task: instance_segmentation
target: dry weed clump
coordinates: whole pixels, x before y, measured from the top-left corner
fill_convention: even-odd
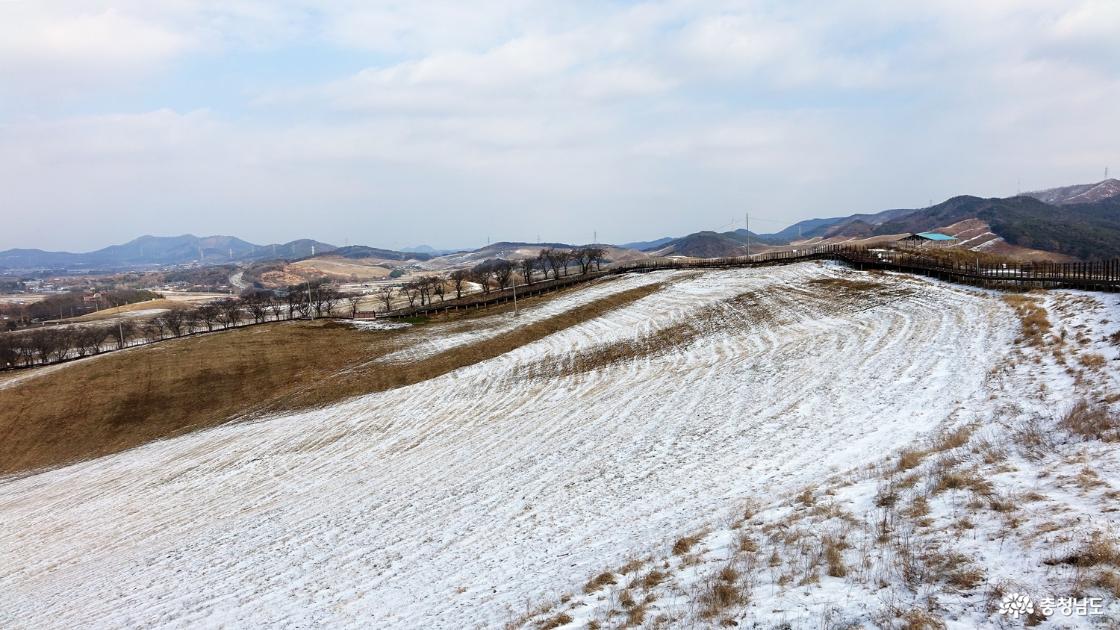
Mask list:
[[[1084,540],[1068,553],[1046,559],[1044,563],[1048,565],[1070,565],[1078,567],[1093,567],[1104,564],[1120,566],[1120,552],[1115,543],[1110,537],[1099,531],[1094,531],[1088,538]]]
[[[701,592],[698,599],[701,606],[701,617],[710,618],[720,614],[732,606],[745,604],[747,600],[746,594],[738,584],[739,574],[731,565],[727,565],[708,580]]]
[[[565,613],[561,613],[553,617],[548,619],[540,623],[537,627],[541,630],[551,630],[568,624],[572,622],[573,618],[569,615]]]
[[[939,617],[933,613],[924,609],[914,608],[900,614],[899,619],[902,623],[901,630],[945,630],[946,626],[945,622]]]
[[[938,493],[948,490],[969,490],[981,496],[988,497],[992,495],[994,491],[991,483],[982,477],[974,470],[966,471],[955,469],[948,469],[941,472],[933,488],[934,493]]]
[[[1036,299],[1023,295],[1004,295],[1004,301],[1013,308],[1020,319],[1022,340],[1029,345],[1037,347],[1046,346],[1044,337],[1052,328],[1045,308],[1039,305]]]
[[[942,452],[961,447],[967,444],[973,433],[973,428],[970,426],[964,426],[951,431],[943,433],[937,436],[931,449],[936,452]]]
[[[899,454],[898,471],[904,471],[912,469],[920,465],[928,453],[926,450],[904,450]]]
[[[588,581],[583,590],[587,595],[597,591],[606,586],[613,585],[617,583],[616,579],[613,573],[609,572],[604,572]]]
[[[844,541],[830,537],[825,537],[823,541],[824,553],[824,558],[827,565],[827,574],[832,577],[844,577],[848,575],[848,569],[844,562],[843,551],[849,546]]]
[[[1103,569],[1095,577],[1093,581],[1094,586],[1104,589],[1110,593],[1113,597],[1120,598],[1120,574],[1110,569]]]
[[[673,555],[681,556],[686,554],[691,550],[693,546],[699,542],[701,535],[697,534],[692,536],[679,538],[672,546],[672,551]]]
[[[1060,417],[1058,425],[1072,434],[1091,439],[1096,439],[1104,441],[1120,441],[1120,419],[1105,404],[1095,404],[1081,399]]]
[[[667,577],[667,575],[659,570],[653,569],[646,574],[642,579],[642,586],[647,590],[653,589],[664,581]]]
[[[1103,355],[1095,353],[1087,353],[1080,355],[1079,360],[1081,364],[1087,368],[1094,369],[1098,369],[1102,367],[1106,364],[1106,360]]]

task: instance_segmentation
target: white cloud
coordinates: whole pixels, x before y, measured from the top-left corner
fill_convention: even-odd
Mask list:
[[[1117,4],[1100,0],[952,0],[922,4],[859,0],[843,4],[673,0],[617,4],[542,1],[393,3],[238,0],[119,0],[111,6],[63,2],[0,2],[0,185],[18,206],[63,217],[77,234],[159,231],[158,226],[245,233],[281,214],[291,237],[306,235],[324,220],[359,241],[349,225],[377,225],[361,239],[376,244],[429,240],[448,246],[478,240],[518,216],[523,231],[570,239],[571,219],[597,222],[602,233],[623,232],[641,211],[643,229],[659,232],[699,229],[748,203],[762,215],[795,218],[913,204],[958,193],[1011,193],[1017,176],[1033,187],[1091,179],[1106,160],[1119,164],[1120,128],[1111,121],[1120,92]],[[229,62],[250,80],[272,53],[279,68],[306,53],[306,65],[344,55],[346,70],[275,72],[281,79],[212,88],[194,83],[186,105],[175,100],[176,62],[198,58]],[[38,244],[33,211],[9,230],[10,245]],[[130,99],[157,76],[171,91]],[[619,240],[659,233],[620,234]]]

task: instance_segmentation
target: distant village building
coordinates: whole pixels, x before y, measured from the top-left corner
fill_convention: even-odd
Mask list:
[[[900,242],[910,245],[927,246],[927,245],[942,246],[946,246],[957,240],[955,237],[935,232],[924,232],[920,233],[915,233],[900,239]]]

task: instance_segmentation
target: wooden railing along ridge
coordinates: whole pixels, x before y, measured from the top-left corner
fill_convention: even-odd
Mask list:
[[[859,269],[874,269],[918,274],[946,281],[990,288],[1021,290],[1036,288],[1069,288],[1098,291],[1120,291],[1120,259],[1066,263],[1046,262],[998,263],[970,262],[959,255],[950,259],[916,250],[898,250],[839,244],[820,246],[803,250],[771,252],[749,256],[697,259],[663,257],[618,264],[605,269],[544,280],[483,294],[477,293],[435,304],[402,308],[380,313],[360,313],[358,316],[400,318],[428,316],[448,312],[477,309],[507,303],[549,292],[612,275],[666,270],[748,268],[822,260],[838,261]]]

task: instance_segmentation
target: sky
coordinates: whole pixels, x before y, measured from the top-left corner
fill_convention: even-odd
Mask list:
[[[1102,179],[1106,165],[1120,172],[1120,3],[1115,0],[739,1],[453,1],[389,2],[270,0],[0,0],[0,246],[86,251],[147,234],[232,234],[260,244],[307,237],[341,245],[468,247],[495,241],[621,242],[743,227],[748,211],[755,232],[772,232],[802,219],[925,205],[959,194],[993,196]]]

